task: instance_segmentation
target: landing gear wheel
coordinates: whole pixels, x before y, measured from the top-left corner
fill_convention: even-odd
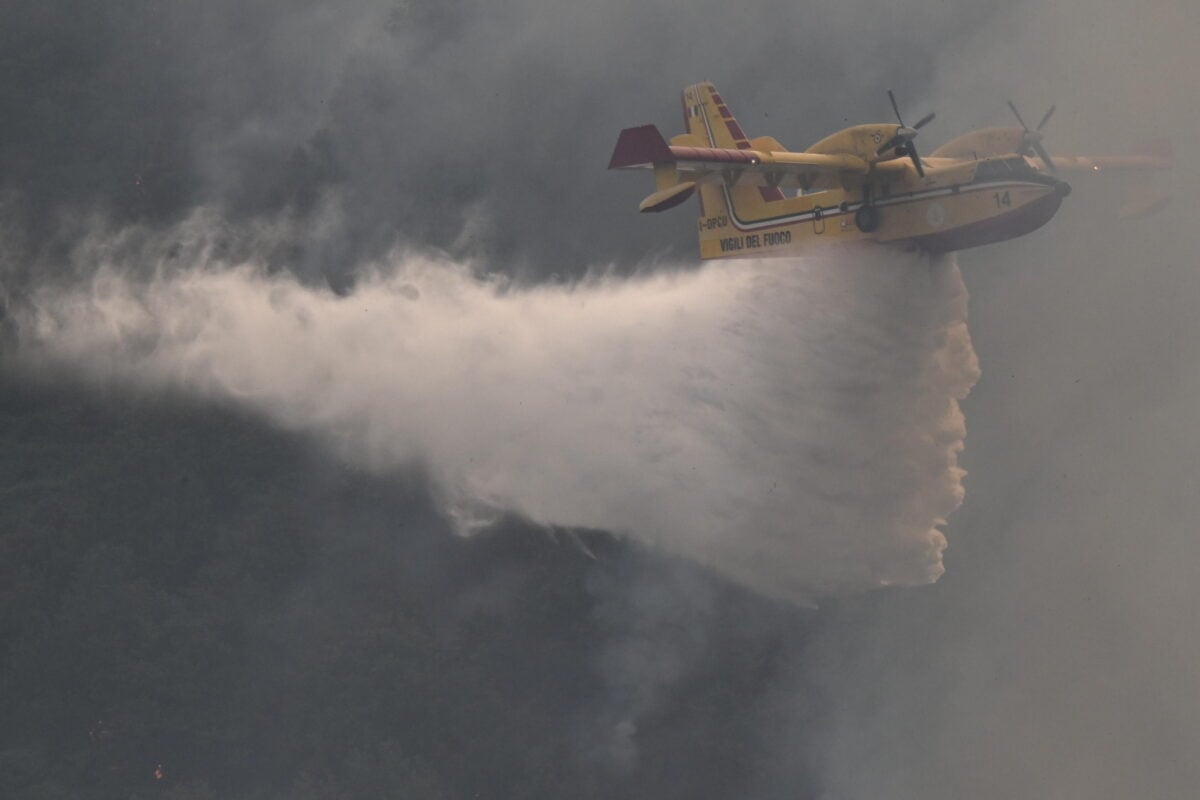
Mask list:
[[[878,229],[881,219],[881,214],[877,207],[868,205],[863,205],[855,212],[855,223],[858,229],[865,233],[871,233]]]

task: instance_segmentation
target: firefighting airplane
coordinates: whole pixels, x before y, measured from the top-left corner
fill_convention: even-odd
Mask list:
[[[682,204],[698,190],[701,211],[698,226],[701,259],[791,255],[813,241],[872,241],[903,243],[933,252],[959,250],[1021,236],[1051,220],[1071,187],[1057,174],[1077,170],[1097,171],[1110,168],[1157,169],[1169,167],[1169,156],[1062,157],[1049,155],[1041,143],[1041,130],[1055,109],[1049,110],[1037,127],[1030,130],[1010,103],[1022,127],[980,129],[960,136],[921,158],[913,144],[919,130],[935,117],[931,112],[911,127],[905,126],[891,90],[888,94],[898,123],[857,125],[832,134],[802,152],[790,152],[772,137],[748,138],[711,82],[702,82],[682,90],[682,103],[687,132],[667,142],[653,124],[622,130],[608,167],[653,169],[656,191],[640,202],[641,212],[660,212]]]

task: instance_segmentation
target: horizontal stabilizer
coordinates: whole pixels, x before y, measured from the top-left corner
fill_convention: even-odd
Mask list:
[[[674,160],[670,147],[655,125],[651,124],[622,130],[610,161],[609,169],[614,169],[651,166],[655,163],[668,162]]]
[[[642,212],[661,212],[675,207],[681,204],[691,197],[694,192],[696,185],[694,181],[686,181],[656,192],[648,196],[640,204],[638,209]]]

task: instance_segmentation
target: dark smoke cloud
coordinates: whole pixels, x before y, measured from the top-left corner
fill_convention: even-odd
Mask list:
[[[8,3],[4,10],[0,141],[5,289],[17,293],[66,265],[97,232],[118,243],[131,222],[171,231],[202,213],[262,227],[264,235],[215,243],[219,260],[254,260],[344,288],[365,265],[403,242],[485,257],[489,268],[538,279],[612,262],[627,271],[645,256],[680,257],[694,252],[689,214],[640,219],[632,207],[646,190],[635,178],[602,171],[618,128],[647,121],[677,131],[676,92],[697,78],[716,80],[748,131],[801,147],[843,124],[888,117],[882,89],[895,87],[906,107],[939,111],[921,146],[979,124],[1010,124],[1003,102],[1011,96],[1030,118],[1057,101],[1047,143],[1056,151],[1108,152],[1167,134],[1183,154],[1197,125],[1195,98],[1197,7],[1191,1],[994,4],[742,4],[565,6],[533,3]],[[794,637],[760,720],[776,738],[764,746],[760,796],[784,796],[818,769],[828,797],[1190,796],[1200,778],[1189,755],[1200,748],[1200,713],[1195,694],[1195,456],[1200,446],[1193,410],[1197,386],[1195,170],[1181,158],[1172,208],[1147,223],[1118,226],[1112,197],[1124,184],[1080,181],[1057,219],[1029,238],[961,255],[985,378],[964,409],[972,420],[970,500],[949,525],[948,575],[935,587],[838,602],[819,611],[812,638]],[[669,597],[620,578],[595,590],[611,604],[610,704],[595,714],[609,725],[580,733],[587,747],[621,764],[644,717],[717,625],[733,625],[707,612],[712,598],[675,581]],[[173,255],[124,261],[170,272],[190,251],[186,240]],[[642,652],[663,669],[644,677]],[[829,713],[813,712],[813,692],[825,698]]]
[[[603,6],[584,9],[547,3],[356,2],[18,4],[6,14],[4,57],[12,75],[0,106],[7,123],[0,133],[0,181],[22,199],[8,223],[29,232],[33,253],[78,233],[63,214],[99,212],[117,221],[173,222],[198,203],[221,206],[232,217],[327,219],[332,205],[338,217],[272,259],[311,278],[323,274],[341,284],[363,258],[381,255],[400,241],[495,257],[509,269],[539,275],[613,261],[629,265],[649,253],[692,253],[686,215],[647,221],[630,212],[645,188],[632,178],[604,171],[618,128],[650,121],[678,130],[678,87],[704,76],[724,87],[751,133],[775,132],[793,147],[805,146],[848,119],[885,115],[884,87],[912,97],[933,72],[937,42],[977,23],[990,12],[983,0],[922,19],[860,3],[819,14],[793,3]],[[833,83],[820,93],[795,89]],[[828,103],[828,90],[845,100]]]
[[[831,609],[823,633],[805,652],[806,675],[824,685],[836,708],[819,741],[830,797],[1188,796],[1200,778],[1187,754],[1200,746],[1200,708],[1189,673],[1198,648],[1190,611],[1198,604],[1195,461],[1200,435],[1193,413],[1200,336],[1194,304],[1200,293],[1195,195],[1200,183],[1196,167],[1181,155],[1172,174],[1154,179],[1173,190],[1172,206],[1145,221],[1121,221],[1117,209],[1141,180],[1124,176],[1078,176],[1058,218],[1031,237],[959,256],[972,297],[972,331],[985,376],[964,406],[972,430],[963,462],[970,472],[968,501],[951,523],[946,577],[929,591],[874,596]],[[1193,35],[1200,25],[1200,9],[1191,3],[1159,2],[1135,9],[1118,3],[1019,4],[967,39],[947,48],[929,96],[968,124],[1009,124],[1003,99],[1013,97],[1028,119],[1058,103],[1045,140],[1054,153],[1128,152],[1145,140],[1168,135],[1180,155],[1197,123]],[[812,745],[813,729],[798,722],[784,747]]]

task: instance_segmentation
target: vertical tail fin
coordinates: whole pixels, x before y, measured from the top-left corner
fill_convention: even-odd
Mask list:
[[[751,145],[746,135],[711,82],[702,82],[685,88],[682,93],[682,100],[688,134],[702,138],[706,147],[741,149],[750,149]]]
[[[688,142],[694,146],[719,148],[752,149],[752,144],[713,83],[705,81],[687,87],[681,92],[681,97]],[[766,215],[766,203],[785,199],[779,188],[734,186],[707,183],[700,186],[701,217],[736,213],[742,218],[760,218]]]

